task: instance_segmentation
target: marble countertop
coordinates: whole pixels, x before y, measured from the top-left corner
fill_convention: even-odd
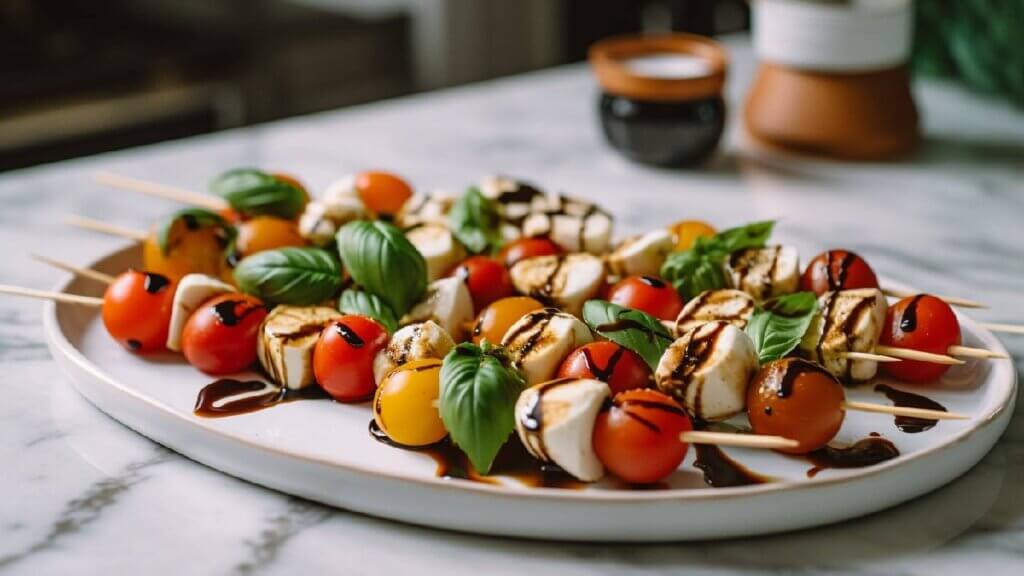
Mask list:
[[[172,208],[169,202],[111,191],[89,182],[90,173],[101,168],[198,190],[225,168],[251,165],[294,172],[318,190],[338,175],[374,167],[395,170],[422,186],[460,188],[487,173],[518,175],[559,190],[598,199],[617,212],[620,234],[691,216],[725,226],[757,218],[780,218],[777,236],[809,255],[829,247],[845,246],[866,254],[879,273],[932,291],[976,298],[992,305],[978,318],[1024,324],[1024,227],[1024,113],[944,84],[922,81],[916,86],[926,138],[917,156],[903,163],[853,165],[778,157],[756,152],[745,143],[737,122],[741,97],[754,71],[747,41],[731,41],[734,62],[729,81],[732,123],[722,153],[704,170],[685,173],[633,165],[606,148],[595,120],[595,86],[585,67],[574,66],[356,108],[19,171],[0,175],[0,282],[48,288],[62,275],[29,259],[33,251],[85,263],[124,242],[63,227],[60,216],[74,212],[140,228]],[[327,570],[356,574],[427,573],[638,574],[835,573],[853,574],[1021,573],[1024,569],[1024,422],[1019,414],[995,449],[968,474],[937,492],[891,510],[839,525],[756,539],[652,546],[546,543],[482,537],[429,530],[330,509],[233,479],[179,456],[131,432],[94,409],[61,377],[44,344],[38,302],[0,297],[0,357],[4,394],[0,411],[0,573],[35,574],[94,573],[315,573]],[[1005,336],[1005,342],[1024,369],[1024,337]]]

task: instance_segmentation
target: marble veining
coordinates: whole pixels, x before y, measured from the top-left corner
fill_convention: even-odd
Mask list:
[[[777,236],[806,255],[839,245],[864,252],[880,273],[928,290],[977,298],[992,305],[977,318],[1023,323],[1024,113],[938,82],[919,82],[915,90],[923,112],[925,140],[916,157],[904,163],[852,165],[775,156],[752,149],[735,119],[754,64],[745,39],[731,40],[733,64],[729,80],[731,124],[725,146],[705,171],[681,172],[638,167],[613,154],[600,139],[594,108],[595,88],[585,68],[576,66],[209,136],[0,174],[0,282],[37,287],[51,287],[62,275],[30,260],[34,251],[83,263],[124,243],[62,226],[62,214],[81,213],[141,229],[174,205],[101,188],[89,181],[90,173],[101,168],[199,190],[223,168],[251,165],[294,172],[316,191],[341,174],[368,168],[393,169],[422,186],[459,189],[486,173],[499,172],[528,178],[550,188],[597,199],[615,212],[621,235],[689,216],[727,225],[757,218],[781,218]],[[290,574],[299,573],[589,574],[738,573],[868,574],[1019,573],[1024,569],[1024,424],[1018,416],[992,452],[972,471],[939,491],[891,510],[843,524],[770,537],[674,545],[593,545],[535,542],[440,532],[357,515],[266,490],[198,465],[139,436],[98,412],[60,376],[42,341],[39,303],[0,297],[0,356],[5,401],[0,403],[0,573]],[[1024,337],[1005,336],[1019,373],[1024,369]]]

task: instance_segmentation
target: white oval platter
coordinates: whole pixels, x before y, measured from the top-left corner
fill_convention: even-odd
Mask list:
[[[429,455],[394,448],[374,440],[366,429],[371,416],[368,404],[344,405],[328,401],[290,402],[258,412],[218,419],[199,418],[192,413],[198,391],[212,380],[171,354],[142,358],[128,354],[107,337],[95,309],[49,302],[44,313],[45,332],[52,355],[80,392],[98,408],[130,428],[194,460],[231,475],[273,489],[353,511],[416,524],[475,533],[543,539],[586,541],[674,541],[755,535],[816,526],[875,512],[934,490],[966,472],[989,451],[1011,419],[1017,378],[1010,360],[973,361],[949,371],[940,383],[910,388],[889,382],[894,386],[926,395],[952,411],[971,415],[970,420],[942,421],[926,432],[911,434],[898,431],[891,416],[850,412],[836,441],[850,443],[875,432],[891,440],[902,453],[898,458],[868,468],[826,469],[809,479],[810,462],[765,451],[725,449],[732,459],[775,482],[730,488],[707,488],[693,462],[693,449],[663,490],[624,490],[608,480],[582,490],[527,487],[510,478],[499,486],[436,476],[437,465]],[[1006,352],[999,340],[961,313],[964,344]],[[132,247],[110,254],[92,267],[114,274],[139,263],[139,249]],[[102,286],[86,279],[73,279],[59,288],[73,294],[102,295]],[[888,402],[870,386],[847,390],[849,399]]]

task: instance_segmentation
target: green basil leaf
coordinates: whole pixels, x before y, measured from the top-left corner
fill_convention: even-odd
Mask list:
[[[380,298],[399,317],[406,313],[424,294],[427,282],[426,263],[422,256],[397,227],[382,221],[353,221],[342,227],[336,235],[338,249],[341,259],[354,281],[367,292]]]
[[[818,308],[816,295],[812,292],[801,292],[782,296],[766,301],[755,311],[744,330],[751,338],[758,353],[760,363],[766,363],[786,356],[795,349],[807,331]]]
[[[173,213],[159,223],[156,230],[156,241],[162,253],[166,256],[171,246],[170,234],[176,222],[182,221],[188,230],[195,230],[212,227],[217,229],[221,236],[226,251],[233,251],[237,232],[235,228],[217,213],[201,208],[184,208]]]
[[[348,289],[342,292],[339,301],[339,311],[345,314],[357,314],[370,317],[380,322],[390,333],[394,333],[398,326],[398,320],[394,312],[381,299],[374,295],[361,290]]]
[[[457,346],[444,358],[440,374],[440,388],[439,409],[442,420],[453,442],[466,453],[475,469],[484,474],[488,473],[498,452],[514,429],[514,405],[525,385],[521,375],[511,367],[503,349],[492,347],[485,342],[482,348],[467,342]]]
[[[236,282],[242,291],[256,296],[269,303],[304,306],[320,304],[336,295],[342,284],[342,267],[331,253],[321,249],[289,247],[261,252],[245,258],[239,263],[234,272]]]
[[[715,251],[722,251],[727,254],[739,250],[750,248],[763,248],[770,237],[774,226],[774,221],[759,221],[742,226],[725,230],[708,239],[700,239],[713,243]]]
[[[694,249],[686,251],[670,253],[660,271],[661,277],[669,281],[684,298],[688,300],[706,290],[725,288],[726,280],[722,267],[722,261]]]
[[[306,201],[306,194],[295,185],[258,170],[252,169],[236,169],[224,173],[211,183],[211,190],[216,194],[223,197],[235,211],[247,215],[268,215],[292,220],[301,213]]]
[[[774,221],[761,221],[723,231],[710,238],[697,238],[691,250],[670,253],[660,271],[661,277],[670,282],[684,298],[689,299],[706,290],[726,288],[726,280],[722,267],[729,254],[738,250],[764,247],[774,227]]]
[[[496,203],[485,197],[477,188],[471,187],[454,204],[449,213],[449,219],[452,231],[458,240],[472,253],[480,253],[494,251],[502,245],[502,237],[500,227],[500,217]]]
[[[614,342],[640,355],[651,368],[655,370],[664,352],[674,339],[667,329],[658,319],[641,311],[628,308],[602,300],[589,300],[583,306],[583,318],[592,330]]]

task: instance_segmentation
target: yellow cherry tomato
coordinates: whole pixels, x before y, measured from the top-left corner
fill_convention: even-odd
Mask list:
[[[691,249],[698,238],[704,237],[705,238],[714,236],[717,232],[713,227],[704,221],[694,220],[684,220],[671,225],[670,230],[676,237],[676,243],[675,250],[683,251]]]
[[[520,296],[503,298],[495,301],[482,310],[474,323],[472,337],[474,344],[480,345],[485,339],[493,344],[499,344],[504,335],[513,324],[528,313],[545,307],[541,302],[533,298]]]
[[[355,186],[359,197],[367,209],[376,214],[396,215],[405,203],[413,194],[411,186],[403,179],[393,174],[385,172],[364,172],[356,175]]]
[[[236,249],[242,258],[262,251],[285,247],[300,247],[306,245],[306,241],[299,233],[297,225],[294,221],[268,216],[258,216],[237,225],[238,235]]]
[[[224,241],[220,231],[213,227],[201,227],[190,229],[185,219],[179,219],[172,226],[168,236],[168,249],[165,255],[156,240],[155,229],[143,244],[143,268],[147,271],[163,275],[176,282],[189,273],[200,273],[219,277],[226,264],[224,252],[225,248]]]
[[[403,364],[390,371],[383,379],[374,396],[374,419],[378,427],[394,442],[408,446],[423,446],[438,442],[447,435],[436,404],[439,397],[439,378],[442,361],[437,359],[422,359]]]

